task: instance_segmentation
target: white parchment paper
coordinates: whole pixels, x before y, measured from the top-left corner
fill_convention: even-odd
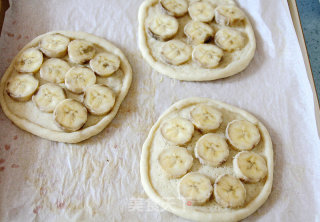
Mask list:
[[[317,134],[312,93],[286,0],[242,0],[237,2],[249,15],[257,38],[257,50],[253,60],[246,70],[232,77],[218,81],[201,83],[176,81],[163,76],[152,70],[141,57],[137,44],[137,34],[138,26],[137,15],[141,0],[88,0],[32,0],[16,1],[10,0],[11,7],[6,14],[0,42],[0,76],[4,73],[14,56],[25,44],[35,37],[48,31],[57,30],[81,30],[106,38],[122,49],[133,67],[133,84],[114,121],[100,134],[80,144],[72,145],[44,140],[21,130],[13,125],[0,110],[0,221],[184,221],[181,218],[162,210],[148,200],[140,183],[139,166],[141,148],[150,128],[162,112],[179,99],[194,96],[214,98],[248,110],[264,123],[268,129],[274,144],[275,162],[273,191],[267,202],[245,221],[320,221],[320,141]]]

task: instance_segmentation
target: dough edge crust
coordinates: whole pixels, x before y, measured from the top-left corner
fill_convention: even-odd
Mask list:
[[[140,168],[141,182],[145,191],[149,198],[163,208],[172,213],[187,219],[197,221],[209,221],[213,222],[232,221],[238,221],[247,217],[255,212],[258,208],[262,206],[269,196],[271,192],[273,180],[273,170],[274,166],[273,157],[273,148],[270,136],[265,126],[251,114],[244,110],[236,107],[213,99],[196,97],[192,97],[180,100],[172,105],[163,113],[152,127],[146,140],[143,145],[140,163]],[[189,208],[185,209],[169,205],[165,200],[161,198],[153,188],[149,176],[149,151],[156,131],[160,126],[161,122],[165,120],[167,115],[174,111],[193,104],[199,104],[204,103],[225,109],[232,112],[240,114],[250,121],[258,125],[266,144],[265,148],[265,152],[268,168],[268,173],[266,182],[258,196],[244,208],[236,209],[232,209],[231,212],[221,213],[207,213],[193,210]]]
[[[12,122],[20,128],[37,136],[53,141],[69,143],[78,143],[100,133],[114,118],[116,115],[122,102],[127,94],[131,84],[132,78],[132,69],[127,59],[121,50],[105,39],[85,32],[71,31],[52,31],[38,36],[24,46],[13,59],[2,78],[0,84],[0,103],[5,114]],[[121,68],[124,72],[124,76],[122,86],[113,109],[95,125],[70,133],[51,130],[38,125],[26,119],[17,116],[10,111],[4,98],[5,88],[5,84],[11,73],[14,68],[14,64],[19,55],[25,50],[30,47],[32,47],[45,36],[52,34],[61,34],[71,38],[82,39],[87,40],[113,53],[119,57],[121,61]]]

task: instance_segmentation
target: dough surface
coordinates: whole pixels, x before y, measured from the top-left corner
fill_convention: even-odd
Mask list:
[[[179,101],[174,104],[161,115],[151,129],[142,149],[142,153],[140,163],[140,170],[142,185],[149,198],[166,210],[184,218],[197,221],[237,221],[246,218],[257,210],[267,199],[271,191],[273,178],[273,151],[271,139],[267,130],[262,123],[249,113],[241,109],[212,99],[194,97]],[[163,172],[158,163],[158,157],[161,152],[171,146],[161,135],[160,125],[167,120],[178,116],[190,119],[190,112],[195,106],[201,104],[205,104],[213,106],[223,114],[223,121],[215,133],[224,134],[228,123],[234,120],[239,119],[248,120],[257,126],[261,135],[261,140],[251,151],[255,152],[263,156],[267,164],[268,174],[264,179],[257,183],[243,183],[247,193],[245,202],[243,206],[235,209],[222,207],[215,202],[213,195],[203,206],[189,206],[179,198],[178,190],[177,186],[181,178],[175,179],[169,179]],[[199,130],[195,130],[191,141],[181,147],[186,148],[193,156],[193,166],[189,172],[198,172],[208,177],[213,184],[219,175],[226,174],[235,175],[232,162],[234,157],[238,152],[229,146],[230,153],[228,159],[223,164],[218,167],[213,167],[201,164],[194,154],[194,148],[197,141],[204,133],[200,132]]]
[[[7,117],[16,125],[20,128],[33,134],[46,139],[60,142],[73,143],[77,143],[87,139],[99,133],[110,123],[117,113],[119,108],[127,93],[131,84],[132,78],[132,70],[130,65],[124,54],[115,46],[103,38],[90,34],[82,32],[66,31],[54,31],[43,34],[37,37],[27,44],[17,55],[13,60],[9,67],[6,71],[1,80],[0,91],[0,102],[3,110]],[[116,97],[116,101],[110,112],[104,115],[93,115],[88,112],[88,119],[85,124],[80,130],[72,132],[65,132],[56,125],[52,113],[41,112],[31,100],[24,102],[18,102],[9,97],[6,91],[6,84],[10,76],[19,75],[14,66],[15,62],[21,53],[27,49],[33,47],[38,48],[42,37],[52,34],[60,34],[67,37],[71,40],[78,39],[85,40],[93,44],[96,50],[96,53],[103,52],[108,52],[118,56],[121,62],[118,70],[110,76],[106,77],[101,77],[96,74],[96,83],[99,84],[105,85],[113,91]],[[83,94],[76,94],[67,90],[65,84],[59,84],[66,92],[67,98],[71,98],[83,103]],[[34,75],[40,82],[40,86],[48,82],[40,77],[39,70]],[[61,58],[68,62],[71,67],[79,65],[73,63],[69,60],[68,55]],[[84,63],[84,67],[90,67],[88,63]],[[44,56],[44,63],[49,57]]]

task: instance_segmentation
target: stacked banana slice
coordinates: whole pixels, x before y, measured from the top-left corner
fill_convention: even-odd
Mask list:
[[[264,180],[268,172],[267,164],[263,156],[250,150],[255,148],[259,143],[261,139],[259,128],[256,124],[244,119],[235,119],[229,122],[226,127],[222,125],[224,117],[222,111],[211,105],[202,103],[193,106],[190,110],[188,118],[177,115],[163,122],[160,126],[160,132],[164,142],[168,144],[169,148],[162,149],[158,157],[158,164],[168,179],[178,179],[179,183],[177,188],[180,199],[189,205],[202,205],[214,201],[223,208],[239,208],[245,205],[246,199],[246,187],[243,183],[258,183]],[[225,168],[224,163],[231,157],[229,148],[234,149],[233,153],[239,151],[233,158],[233,172],[219,175],[215,177],[210,177],[198,171],[199,166],[193,168],[195,162],[210,168]],[[191,142],[196,130],[202,135],[196,140],[195,147]],[[223,128],[225,133],[220,133]],[[190,151],[190,146],[193,147]]]
[[[197,1],[177,0],[159,0],[159,7],[163,10],[158,10],[157,13],[150,15],[151,18],[146,26],[147,33],[153,38],[158,41],[165,42],[161,47],[160,51],[162,61],[170,65],[178,66],[186,63],[188,64],[193,62],[204,69],[213,69],[217,68],[223,59],[224,55],[240,50],[246,45],[246,33],[235,29],[245,25],[246,18],[241,9],[233,5],[218,5],[208,1]],[[179,32],[179,24],[183,24],[184,35],[182,38]],[[192,53],[192,61],[190,61]]]
[[[97,48],[93,43],[83,39],[73,39],[58,33],[45,35],[39,42],[38,46],[31,47],[26,49],[19,54],[14,65],[16,72],[7,82],[6,87],[7,94],[14,100],[20,102],[24,102],[28,101],[32,98],[33,103],[40,111],[48,113],[53,113],[53,118],[56,124],[63,130],[67,132],[77,131],[83,127],[87,120],[88,116],[88,112],[93,115],[105,115],[109,113],[115,105],[116,97],[116,93],[106,85],[97,84],[97,78],[107,78],[116,72],[121,66],[120,58],[111,52],[103,51],[99,47],[99,54]],[[82,98],[77,101],[67,97],[73,94],[78,98]],[[84,95],[81,97],[77,97],[77,95]]]

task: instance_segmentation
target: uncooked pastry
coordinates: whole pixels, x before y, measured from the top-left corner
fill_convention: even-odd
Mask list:
[[[105,39],[84,32],[62,31],[54,31],[39,36],[34,39],[23,48],[14,59],[2,78],[0,88],[0,102],[4,112],[10,120],[20,128],[40,137],[55,141],[71,143],[77,143],[87,139],[101,132],[112,120],[115,116],[119,108],[121,103],[125,97],[131,84],[132,76],[132,72],[130,64],[122,52],[116,47]],[[47,73],[50,68],[39,71],[38,63],[31,67],[33,72],[26,75],[33,75],[40,82],[39,86],[49,82],[64,89],[66,95],[66,99],[73,99],[79,101],[84,108],[83,100],[84,93],[76,91],[75,93],[68,90],[64,82],[65,71],[73,67],[84,67],[91,70],[89,63],[90,58],[95,54],[102,53],[109,53],[120,59],[120,65],[114,73],[110,73],[110,76],[104,77],[98,75],[88,76],[90,78],[90,84],[95,83],[101,85],[107,86],[114,95],[115,103],[113,96],[110,100],[113,107],[102,115],[96,115],[88,110],[87,119],[81,129],[70,132],[65,130],[54,120],[54,116],[51,108],[50,112],[42,111],[35,104],[30,96],[26,98],[30,101],[22,102],[9,96],[7,92],[7,86],[8,80],[12,77],[22,75],[17,70],[25,68],[23,59],[18,65],[17,61],[24,52],[30,48],[35,49],[36,53],[32,55],[28,58],[40,61],[39,51],[43,51],[43,62],[50,59],[49,55],[61,58],[52,60],[58,60],[59,64],[54,62],[52,64],[61,67],[60,71],[53,73],[57,77],[51,76],[53,72]],[[67,51],[68,44],[71,48],[69,41],[77,43],[78,42],[73,40],[85,40],[91,46],[84,49],[84,54],[91,50],[90,57],[80,60],[79,64],[70,61]],[[49,36],[54,37],[61,46],[59,53],[54,54],[51,50],[51,39],[49,38],[40,45],[41,40]],[[66,66],[61,66],[61,60],[66,61],[70,67]],[[52,100],[48,99],[44,102],[49,102]],[[46,47],[46,50],[40,47]],[[43,75],[39,76],[41,71]],[[40,65],[45,64],[41,62]],[[32,58],[33,55],[37,56]]]
[[[152,200],[163,208],[179,216],[196,221],[237,221],[247,217],[256,211],[267,199],[271,191],[273,178],[273,152],[272,143],[268,131],[262,123],[249,113],[239,108],[211,99],[194,97],[182,100],[175,103],[166,111],[162,114],[152,128],[143,146],[140,164],[141,181],[145,191],[151,200]],[[173,118],[180,117],[191,120],[190,112],[200,105],[209,105],[222,113],[223,120],[219,128],[213,132],[225,138],[225,132],[228,123],[234,120],[246,120],[252,123],[258,128],[261,135],[261,140],[250,152],[257,153],[265,159],[268,173],[263,179],[256,183],[250,183],[237,181],[243,184],[246,190],[246,197],[243,205],[238,208],[224,207],[216,202],[213,193],[210,199],[201,205],[193,205],[192,202],[186,202],[179,195],[178,186],[182,178],[169,178],[164,172],[158,161],[159,154],[173,146],[161,135],[161,128],[164,122]],[[224,174],[228,174],[234,177],[237,175],[234,171],[233,166],[233,158],[239,152],[228,143],[230,154],[226,161],[219,166],[215,167],[200,162],[194,153],[194,149],[199,138],[208,132],[202,132],[198,129],[195,129],[192,139],[179,149],[186,149],[193,157],[193,165],[189,171],[189,174],[195,172],[199,173],[209,178],[213,186],[216,179]]]

